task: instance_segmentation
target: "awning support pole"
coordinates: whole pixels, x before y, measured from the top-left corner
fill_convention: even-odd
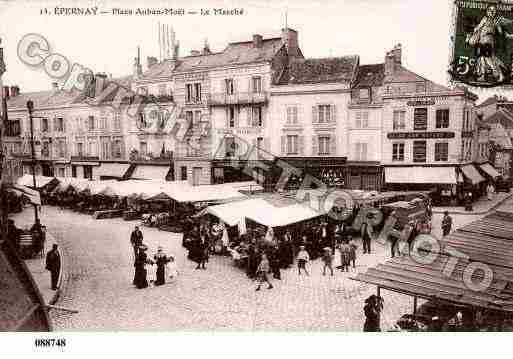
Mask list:
[[[417,296],[414,296],[413,307],[413,314],[416,315],[417,313]]]

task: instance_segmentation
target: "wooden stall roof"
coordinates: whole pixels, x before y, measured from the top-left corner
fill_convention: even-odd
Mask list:
[[[509,213],[497,211],[481,219],[459,228],[459,231],[476,233],[485,235],[497,238],[501,238],[507,240],[513,241],[513,216]]]
[[[469,262],[463,259],[458,260],[451,274],[447,274],[444,270],[448,267],[449,256],[439,255],[435,261],[429,264],[420,263],[408,256],[394,258],[384,263],[368,269],[365,273],[360,273],[352,279],[358,281],[376,285],[382,288],[431,300],[440,300],[462,305],[466,305],[509,312],[513,312],[513,282],[503,279],[505,275],[494,276],[490,285],[484,291],[476,291],[468,288],[463,280],[463,273]],[[482,281],[483,271],[476,271],[473,277],[474,281]],[[496,270],[502,273],[502,268],[493,268]]]

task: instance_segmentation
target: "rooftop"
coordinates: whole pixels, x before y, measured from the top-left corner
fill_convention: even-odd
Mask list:
[[[294,59],[281,75],[277,81],[277,85],[296,84],[305,84],[314,83],[333,82],[350,83],[353,79],[357,70],[359,62],[359,58],[356,54],[352,56],[337,57],[314,59]]]

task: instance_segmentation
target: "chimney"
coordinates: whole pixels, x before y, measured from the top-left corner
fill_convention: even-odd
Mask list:
[[[134,78],[139,78],[142,74],[142,67],[140,59],[140,48],[138,45],[137,52],[137,57],[134,58],[133,73]]]
[[[158,63],[158,62],[157,58],[152,56],[148,56],[147,59],[147,65],[148,69],[152,67],[154,65]]]
[[[204,47],[202,53],[203,55],[207,55],[211,54],[210,47],[209,49],[209,44],[207,39],[205,39]]]
[[[261,48],[263,44],[263,39],[261,35],[259,34],[254,34],[253,37],[253,47],[256,48]]]
[[[10,97],[10,90],[9,86],[4,86],[3,89],[3,95],[6,100],[8,100]],[[11,96],[12,94],[12,89],[11,91]],[[14,87],[13,85],[12,87]]]
[[[180,44],[178,40],[175,43],[175,45],[173,51],[173,57],[171,57],[175,60],[177,60],[179,56],[179,44]]]
[[[402,49],[401,44],[397,44],[392,50],[386,53],[385,60],[385,75],[388,76],[393,75],[398,68],[402,65]]]
[[[281,35],[282,42],[286,47],[289,56],[299,56],[298,33],[294,30],[289,28],[285,28],[283,29],[282,30],[282,37]]]
[[[190,54],[192,55],[190,56],[198,56],[200,55],[200,51],[196,50],[191,50]]]

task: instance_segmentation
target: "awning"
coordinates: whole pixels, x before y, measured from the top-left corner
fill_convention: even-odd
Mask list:
[[[472,164],[461,166],[461,169],[466,178],[471,181],[472,184],[477,184],[485,180],[479,173],[475,167]]]
[[[137,165],[135,170],[130,178],[137,179],[143,179],[150,180],[165,181],[165,180],[170,168],[169,166],[165,166],[143,165]]]
[[[40,193],[39,192],[28,187],[22,185],[14,184],[12,190],[14,192],[18,195],[22,196],[26,198],[33,204],[37,205],[41,205]]]
[[[164,192],[174,199],[179,202],[205,202],[224,201],[233,200],[239,198],[245,198],[245,195],[232,188],[221,185],[206,185],[192,186],[188,184],[171,185],[175,182],[168,182],[171,184],[166,186]]]
[[[244,220],[248,216],[252,213],[265,212],[273,212],[276,208],[263,199],[257,198],[232,202],[224,204],[211,206],[207,207],[207,212],[215,216],[230,226],[233,226]]]
[[[500,175],[500,174],[491,164],[487,163],[483,164],[481,164],[480,167],[482,170],[493,178],[499,177]]]
[[[100,167],[96,168],[94,168],[94,176],[97,177],[107,176],[111,177],[122,178],[128,169],[129,168],[129,164],[112,163],[102,163]]]
[[[73,161],[71,163],[72,165],[87,166],[100,166],[100,163],[98,162],[83,162],[77,161],[79,162]]]
[[[414,183],[425,184],[456,184],[456,178],[455,167],[422,167],[417,166],[413,167],[385,167],[385,183],[406,183],[410,184]]]
[[[315,211],[307,206],[300,204],[296,204],[284,207],[273,207],[275,208],[267,211],[260,211],[248,214],[247,218],[264,225],[268,227],[281,227],[318,217],[324,214],[324,212]]]
[[[36,186],[37,188],[41,188],[47,185],[51,182],[54,181],[58,181],[53,177],[39,176],[35,176],[36,178]],[[17,180],[17,184],[29,187],[33,187],[33,176],[31,175],[26,174],[21,177]]]

